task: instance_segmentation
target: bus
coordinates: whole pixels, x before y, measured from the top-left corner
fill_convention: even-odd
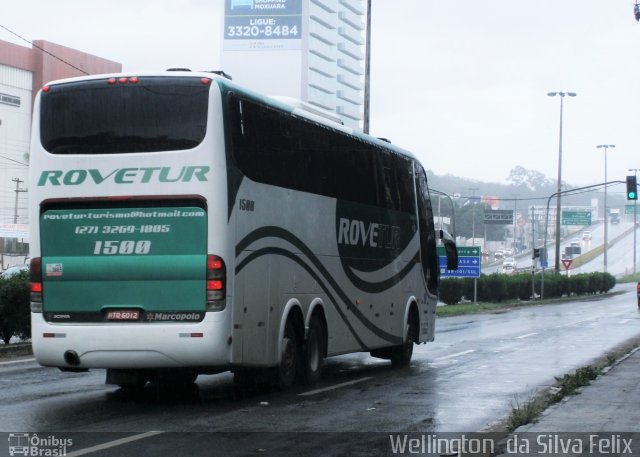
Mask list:
[[[424,169],[411,153],[293,105],[241,88],[223,74],[182,70],[153,73],[100,75],[54,81],[43,87],[36,95],[30,156],[31,286],[32,345],[37,362],[67,371],[106,368],[106,383],[139,389],[149,381],[193,382],[198,375],[231,371],[239,381],[265,376],[282,388],[318,381],[325,357],[363,351],[405,366],[412,357],[413,345],[433,340],[440,264],[435,244],[444,243],[451,268],[458,261],[453,238],[442,230],[435,231],[427,178]]]

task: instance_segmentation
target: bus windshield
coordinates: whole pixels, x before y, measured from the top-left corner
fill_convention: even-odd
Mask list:
[[[168,151],[194,148],[202,142],[206,133],[210,80],[187,77],[139,77],[141,78],[101,79],[53,85],[41,94],[40,139],[43,146],[48,152],[55,154],[108,154]]]

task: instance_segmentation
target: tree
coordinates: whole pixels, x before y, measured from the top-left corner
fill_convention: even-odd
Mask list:
[[[548,188],[553,188],[555,181],[546,177],[543,173],[533,170],[528,170],[521,166],[517,166],[512,169],[507,179],[516,187],[525,186],[532,191],[539,191]]]

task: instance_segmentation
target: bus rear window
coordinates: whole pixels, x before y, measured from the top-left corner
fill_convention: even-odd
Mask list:
[[[129,78],[125,81],[103,79],[54,85],[41,95],[40,116],[40,137],[43,147],[49,152],[55,154],[110,154],[152,152],[191,149],[201,143],[206,133],[209,88],[212,84],[204,84],[200,78],[182,77],[141,77],[133,81]]]

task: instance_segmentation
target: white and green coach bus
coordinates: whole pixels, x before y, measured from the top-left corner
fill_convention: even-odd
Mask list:
[[[36,96],[30,157],[31,297],[33,351],[39,364],[74,371],[105,367],[108,383],[138,388],[153,379],[193,381],[198,374],[232,370],[241,380],[268,373],[280,385],[286,388],[301,380],[316,381],[325,357],[364,350],[399,365],[410,363],[414,344],[433,340],[439,269],[436,246],[440,231],[435,231],[426,175],[419,162],[410,153],[305,110],[243,89],[222,76],[208,72],[169,71],[142,75],[101,75],[50,82]],[[457,261],[454,242],[447,239],[451,261]]]

